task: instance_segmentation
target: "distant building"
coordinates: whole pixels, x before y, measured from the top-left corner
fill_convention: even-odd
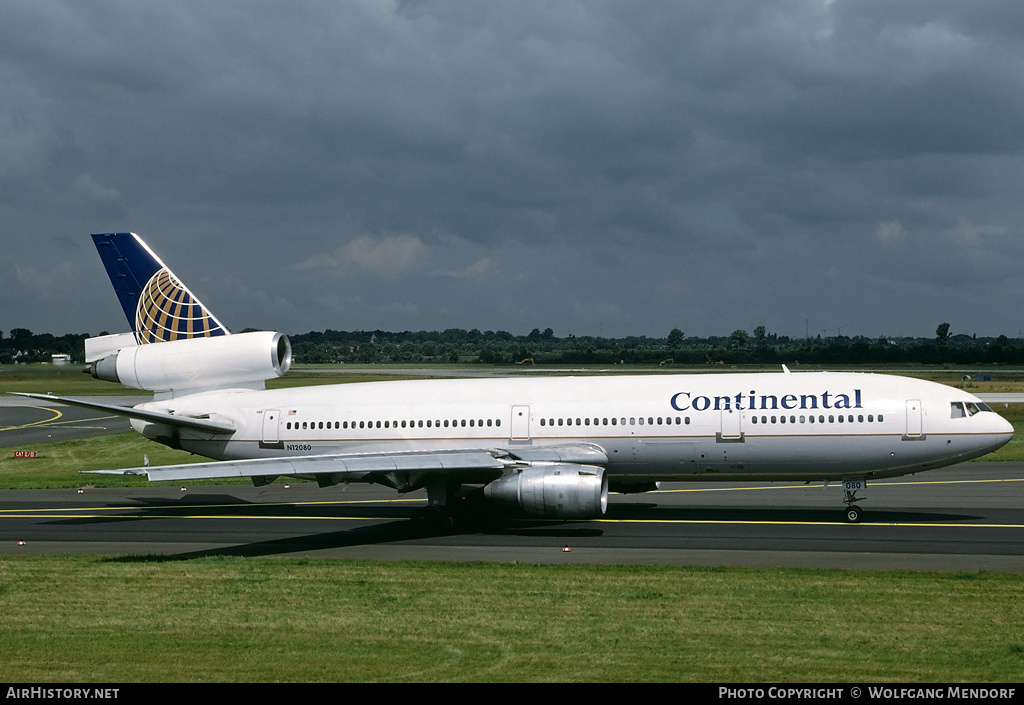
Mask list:
[[[51,354],[51,363],[54,365],[67,365],[71,363],[70,355],[66,354]]]

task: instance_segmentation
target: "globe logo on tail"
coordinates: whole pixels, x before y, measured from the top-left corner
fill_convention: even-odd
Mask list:
[[[166,267],[157,271],[149,280],[140,295],[136,312],[136,328],[141,344],[153,343],[200,337],[223,336],[226,332],[215,319]]]

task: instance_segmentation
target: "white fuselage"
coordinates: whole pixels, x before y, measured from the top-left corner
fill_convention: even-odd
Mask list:
[[[971,395],[951,387],[904,377],[853,373],[731,374],[519,378],[377,382],[259,391],[245,390],[205,392],[141,406],[182,415],[204,415],[237,428],[230,437],[182,430],[177,440],[182,448],[218,460],[331,454],[500,448],[510,449],[581,443],[598,445],[608,458],[607,473],[619,482],[663,480],[740,479],[817,480],[895,476],[929,469],[981,456],[1005,444],[1012,437],[1013,427]],[[163,432],[158,425],[136,420],[132,423],[140,433],[157,439]]]

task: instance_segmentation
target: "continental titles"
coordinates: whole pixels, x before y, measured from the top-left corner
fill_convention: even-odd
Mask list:
[[[759,394],[756,390],[732,395],[711,396],[705,395],[694,395],[690,392],[679,392],[671,396],[670,405],[677,411],[686,411],[753,410],[757,411],[770,410],[850,409],[862,409],[862,393],[860,389],[853,389],[846,393],[836,393],[828,390],[817,394]]]

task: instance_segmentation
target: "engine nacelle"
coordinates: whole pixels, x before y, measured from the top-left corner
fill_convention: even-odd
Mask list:
[[[253,332],[207,338],[196,338],[124,347],[113,354],[98,360],[89,367],[94,378],[117,382],[129,387],[159,392],[223,388],[235,385],[249,385],[286,374],[290,367],[292,358],[291,345],[286,335],[273,332]]]
[[[483,487],[486,499],[508,506],[516,507],[529,514],[549,518],[577,519],[602,516],[607,509],[608,482],[604,468],[595,466],[563,463],[539,464],[500,478]]]

